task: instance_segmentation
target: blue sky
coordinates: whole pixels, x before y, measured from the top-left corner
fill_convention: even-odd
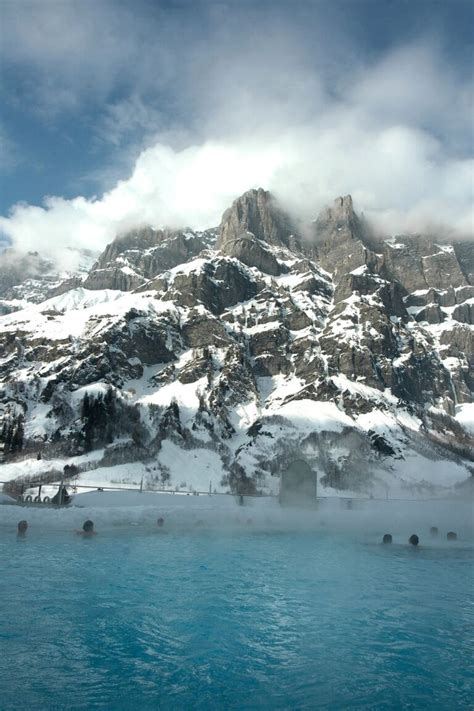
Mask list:
[[[361,206],[403,226],[402,215],[408,215],[414,226],[439,204],[439,223],[457,220],[462,232],[469,225],[472,184],[472,43],[474,4],[460,0],[370,0],[200,2],[196,0],[168,2],[109,0],[1,0],[1,93],[0,134],[1,160],[0,229],[10,240],[27,249],[49,240],[52,250],[66,233],[66,242],[99,247],[119,230],[139,220],[171,224],[212,221],[234,193],[263,180],[297,210],[310,201],[309,212],[339,190],[355,193]],[[195,206],[193,179],[203,205]],[[380,178],[383,162],[393,179]]]

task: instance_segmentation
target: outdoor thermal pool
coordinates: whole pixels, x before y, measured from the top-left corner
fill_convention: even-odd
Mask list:
[[[259,518],[256,512],[230,526],[208,526],[206,517],[173,523],[173,511],[165,512],[165,533],[155,528],[156,512],[136,510],[133,518],[96,509],[44,511],[3,506],[0,512],[0,707],[2,711],[48,709],[127,711],[166,709],[412,709],[451,710],[472,708],[474,689],[472,673],[474,616],[473,599],[473,545],[468,521],[453,512],[437,510],[419,520],[420,549],[405,545],[414,523],[403,518],[385,519],[363,530],[356,511],[340,512],[341,525],[332,526],[333,517],[315,520],[314,526],[283,525],[285,519]],[[86,517],[93,517],[99,534],[89,540],[73,534],[71,529]],[[29,514],[30,525],[25,539],[16,539],[14,521]],[[459,541],[447,544],[444,528],[449,517],[458,525]],[[391,522],[394,545],[381,546],[379,540]],[[430,540],[428,523],[440,524],[440,539]]]

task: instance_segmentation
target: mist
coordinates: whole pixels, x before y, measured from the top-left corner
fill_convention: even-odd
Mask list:
[[[348,498],[320,497],[315,507],[280,507],[276,497],[244,497],[244,506],[238,505],[238,496],[174,496],[170,494],[126,492],[105,492],[90,491],[76,496],[71,507],[51,511],[40,508],[31,508],[27,514],[31,525],[37,529],[69,532],[75,528],[80,528],[86,518],[94,519],[100,532],[110,531],[114,533],[136,527],[137,534],[155,530],[158,511],[164,518],[167,530],[175,532],[191,531],[196,535],[196,523],[200,522],[199,530],[219,537],[226,532],[230,535],[249,535],[257,533],[294,531],[349,535],[355,541],[380,543],[384,533],[391,533],[395,544],[407,545],[409,536],[413,533],[419,535],[421,547],[436,548],[453,547],[446,539],[446,533],[454,530],[458,535],[458,546],[473,545],[473,503],[467,499],[419,500],[350,499],[351,507],[347,506]],[[18,512],[14,506],[3,506],[3,525],[16,527]],[[439,527],[439,535],[435,539],[429,535],[431,526]]]
[[[207,31],[202,34],[168,21],[160,26],[157,39],[142,58],[140,48],[151,40],[150,30],[123,7],[112,19],[113,6],[102,2],[99,11],[87,5],[82,23],[74,34],[69,57],[59,40],[51,47],[32,39],[27,25],[17,22],[15,30],[21,34],[23,53],[9,40],[7,49],[17,63],[35,61],[39,69],[35,98],[37,111],[63,113],[84,105],[85,72],[99,68],[92,94],[103,103],[94,138],[111,145],[110,162],[98,171],[103,178],[96,195],[45,196],[41,205],[17,203],[0,220],[0,235],[19,251],[37,250],[66,268],[75,267],[75,250],[101,251],[117,234],[135,226],[209,228],[217,225],[225,208],[243,191],[260,186],[273,191],[286,209],[304,222],[315,218],[320,208],[339,195],[352,194],[355,206],[384,234],[426,232],[459,238],[473,237],[472,182],[472,78],[451,62],[438,35],[430,32],[369,54],[319,4],[308,22],[300,7],[291,22],[280,8],[270,15],[244,6],[230,16],[220,5],[209,11]],[[97,38],[96,21],[109,22],[104,51],[100,54],[92,44]],[[111,98],[122,69],[129,89],[121,99]],[[71,18],[63,9],[54,19],[59,33],[62,21],[70,28]],[[135,63],[124,67],[121,41]],[[57,83],[44,79],[48,70]]]

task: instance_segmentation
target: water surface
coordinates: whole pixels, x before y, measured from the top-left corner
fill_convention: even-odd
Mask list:
[[[0,587],[0,708],[4,711],[24,709],[106,709],[112,711],[164,709],[472,709],[473,687],[470,665],[473,655],[474,610],[472,596],[472,551],[467,543],[433,545],[416,550],[400,545],[387,547],[344,533],[301,532],[203,531],[160,533],[130,529],[104,532],[89,541],[65,532],[29,532],[26,541],[17,541],[12,533],[0,531],[1,582]]]

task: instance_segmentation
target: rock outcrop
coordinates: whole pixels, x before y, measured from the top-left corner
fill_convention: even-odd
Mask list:
[[[381,273],[382,261],[381,256],[369,248],[370,234],[368,227],[359,217],[354,210],[352,198],[349,194],[348,196],[337,198],[332,205],[325,208],[321,211],[313,226],[314,238],[316,242],[318,255],[322,265],[325,269],[333,274],[333,278],[337,282],[341,276],[363,266],[367,266],[368,272]]]
[[[191,230],[155,230],[148,227],[132,231],[120,236],[107,246],[93,267],[84,283],[85,288],[96,290],[113,289],[124,291],[131,291],[141,286],[158,275],[195,257],[215,240],[215,232],[211,230],[199,233]]]
[[[283,246],[288,248],[295,233],[295,229],[290,218],[278,205],[277,201],[269,192],[261,188],[248,191],[232,203],[234,204],[223,214],[217,244],[217,249],[222,249],[225,245],[238,239],[244,234],[251,234],[257,239],[275,247]]]
[[[300,241],[296,235],[296,231],[291,219],[278,205],[277,201],[269,192],[259,188],[247,192],[236,200],[230,208],[223,214],[216,247],[228,256],[235,257],[248,266],[252,266],[268,274],[279,275],[283,270],[276,257],[269,247],[298,248]]]

